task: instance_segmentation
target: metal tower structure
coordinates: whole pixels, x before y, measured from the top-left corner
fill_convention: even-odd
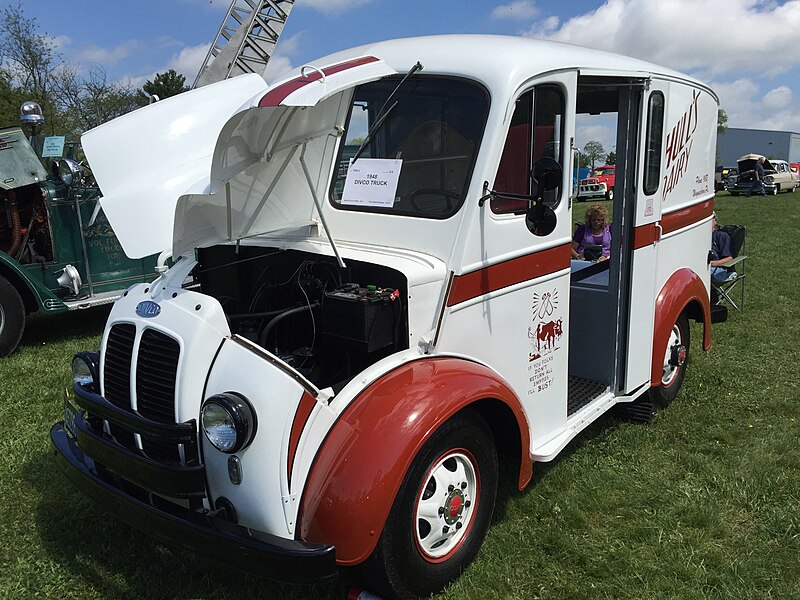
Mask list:
[[[251,73],[262,74],[276,45],[287,19],[294,4],[294,0],[233,0],[229,9],[193,85],[196,88],[242,74]]]

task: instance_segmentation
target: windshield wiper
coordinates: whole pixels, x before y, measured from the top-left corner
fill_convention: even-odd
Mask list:
[[[411,76],[418,71],[423,69],[422,64],[418,61],[408,72],[391,93],[378,112],[377,120],[369,130],[367,135],[352,159],[353,164],[357,160],[379,131],[389,116],[400,102],[396,100],[387,110],[386,107],[398,91]]]

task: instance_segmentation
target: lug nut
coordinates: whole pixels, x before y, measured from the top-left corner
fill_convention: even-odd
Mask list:
[[[455,526],[457,531],[458,530],[461,529],[463,525],[463,523],[459,521],[460,522],[457,522]]]
[[[452,492],[455,489],[453,485],[451,483],[448,487],[448,492]]]
[[[470,506],[472,501],[466,500],[464,504],[465,508],[471,507]]]
[[[461,485],[461,489],[464,490],[467,488],[467,484],[466,482],[462,482]]]
[[[438,513],[440,516],[444,514],[445,510],[445,508],[443,507],[439,507],[438,512]]]
[[[442,533],[445,534],[447,534],[449,532],[449,528],[448,526],[444,526],[442,529]]]

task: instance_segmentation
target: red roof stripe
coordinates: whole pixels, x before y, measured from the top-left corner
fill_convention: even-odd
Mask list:
[[[296,78],[282,84],[266,93],[259,102],[258,106],[263,107],[278,106],[290,95],[299,89],[309,84],[322,78],[322,74],[316,70],[312,70],[308,74]],[[368,56],[330,66],[321,70],[326,77],[352,68],[379,61],[378,57]]]

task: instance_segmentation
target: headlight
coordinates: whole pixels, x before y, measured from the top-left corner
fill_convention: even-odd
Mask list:
[[[79,352],[74,357],[72,361],[72,371],[73,383],[77,383],[95,393],[99,392],[99,353],[95,352]]]
[[[228,392],[209,397],[204,403],[201,410],[201,420],[203,432],[211,444],[222,452],[232,454],[246,447],[251,443],[256,431],[256,421],[255,414],[247,399],[236,393]]]

